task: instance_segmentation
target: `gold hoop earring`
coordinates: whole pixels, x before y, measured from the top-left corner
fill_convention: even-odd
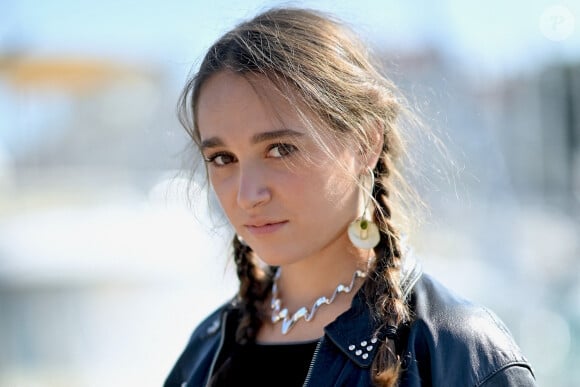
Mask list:
[[[371,249],[378,245],[380,238],[380,234],[378,226],[372,220],[369,216],[368,211],[375,182],[375,177],[373,171],[370,167],[367,167],[371,180],[370,190],[366,194],[364,209],[363,214],[349,225],[348,230],[348,237],[354,246],[363,249]]]

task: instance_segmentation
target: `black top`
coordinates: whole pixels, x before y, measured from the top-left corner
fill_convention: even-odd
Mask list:
[[[531,366],[522,354],[506,327],[495,314],[486,309],[462,299],[428,275],[422,273],[412,256],[406,256],[401,275],[401,288],[412,312],[413,319],[409,326],[404,326],[398,335],[397,351],[401,352],[402,370],[398,386],[477,387],[536,386]],[[363,291],[359,290],[353,299],[351,308],[325,327],[325,335],[316,349],[315,360],[309,375],[309,387],[345,386],[354,387],[368,387],[373,385],[370,369],[380,347],[372,342],[378,324]],[[219,366],[211,367],[214,362],[222,363],[231,355],[239,322],[240,313],[237,302],[228,302],[209,316],[197,327],[190,340],[165,382],[164,387],[196,387],[206,385],[211,370],[214,375]],[[275,386],[293,372],[285,370],[271,377],[271,385]],[[267,368],[261,358],[259,363],[251,367],[261,379]]]
[[[318,340],[314,341],[291,344],[260,344],[236,345],[230,358],[226,360],[216,373],[216,379],[212,386],[253,386],[258,387],[262,386],[293,387],[302,386],[307,375],[309,368]]]

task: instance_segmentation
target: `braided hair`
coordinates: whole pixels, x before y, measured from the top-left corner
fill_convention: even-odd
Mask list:
[[[269,295],[273,282],[273,270],[269,267],[264,268],[259,265],[251,248],[239,239],[238,236],[234,236],[233,241],[234,259],[240,284],[237,299],[239,307],[242,312],[242,316],[236,332],[236,339],[238,343],[243,344],[254,341],[264,318],[263,313],[264,309],[263,306]]]
[[[375,152],[376,142],[373,133],[377,127],[382,130],[382,148],[374,169],[376,179],[372,192],[374,204],[374,219],[380,228],[380,242],[375,248],[375,258],[362,288],[377,323],[377,337],[382,340],[372,368],[374,383],[378,386],[396,386],[400,369],[396,345],[396,329],[409,320],[409,311],[402,296],[400,277],[402,255],[399,232],[395,226],[394,215],[401,190],[395,189],[395,182],[403,182],[395,164],[402,152],[402,143],[396,123],[402,113],[408,113],[394,84],[378,72],[365,47],[350,30],[331,17],[315,11],[289,8],[269,10],[239,25],[224,35],[209,49],[200,66],[199,71],[186,83],[179,104],[180,120],[193,141],[199,146],[201,141],[196,117],[201,88],[210,77],[221,71],[230,71],[242,76],[259,75],[268,80],[295,110],[313,136],[331,156],[336,158],[325,146],[321,131],[331,135],[338,143],[348,147],[357,146],[361,156]],[[241,317],[236,336],[240,344],[254,341],[262,323],[273,282],[273,268],[263,266],[251,249],[236,237],[233,241],[233,252],[240,282],[238,301]],[[339,161],[336,167],[345,167]]]
[[[375,248],[375,259],[374,264],[370,269],[368,279],[363,285],[365,294],[378,322],[377,336],[382,340],[373,364],[373,380],[377,386],[395,386],[401,365],[396,346],[398,328],[409,320],[409,310],[403,297],[400,282],[401,265],[402,255],[400,243],[400,236],[392,222],[392,214],[389,202],[389,175],[390,171],[388,153],[384,151],[373,171],[376,177],[372,193],[375,204],[375,210],[374,217],[379,226],[381,236],[379,243]]]
[[[375,248],[376,258],[363,285],[363,290],[377,321],[379,322],[376,334],[381,340],[377,355],[373,363],[373,382],[378,386],[395,386],[400,372],[400,360],[397,354],[396,344],[398,327],[409,320],[408,308],[403,298],[399,280],[402,255],[400,244],[400,236],[391,222],[391,210],[389,204],[389,159],[385,151],[373,171],[376,178],[372,193],[375,204],[374,218],[378,222],[380,231],[380,242]],[[260,268],[250,247],[242,243],[236,235],[233,239],[234,257],[240,282],[238,297],[242,316],[237,332],[237,341],[242,344],[254,340],[264,318],[262,312],[271,290],[274,272],[271,267]]]

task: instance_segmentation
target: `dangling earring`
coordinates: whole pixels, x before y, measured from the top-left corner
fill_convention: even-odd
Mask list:
[[[349,225],[348,230],[348,236],[353,245],[362,249],[371,249],[378,245],[380,238],[380,234],[378,226],[375,224],[369,216],[368,211],[373,188],[375,183],[375,179],[373,171],[370,167],[367,167],[371,178],[371,183],[370,190],[366,196],[363,214]]]

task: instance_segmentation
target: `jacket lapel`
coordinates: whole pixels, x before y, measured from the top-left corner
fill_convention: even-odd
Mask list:
[[[371,313],[366,304],[366,300],[362,290],[359,290],[353,299],[351,308],[345,312],[325,328],[325,332],[328,338],[352,361],[360,367],[366,368],[370,367],[375,356],[379,344],[378,339],[375,335],[377,326]],[[412,254],[407,254],[402,267],[402,275],[401,284],[403,295],[407,299],[414,286],[421,276],[422,272],[421,268]]]

